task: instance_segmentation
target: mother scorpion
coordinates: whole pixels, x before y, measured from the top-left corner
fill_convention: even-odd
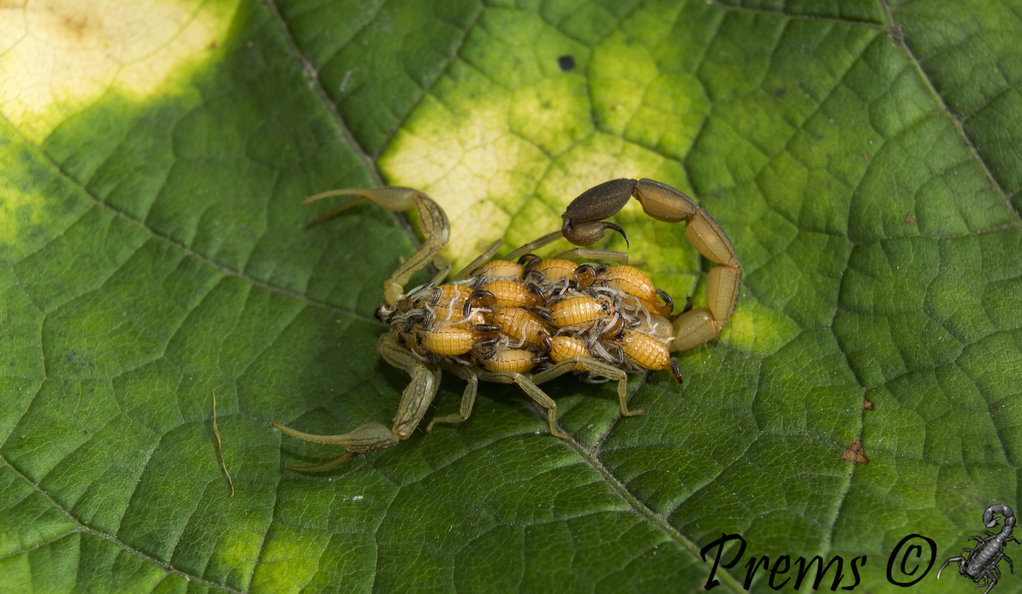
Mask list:
[[[389,364],[411,375],[391,428],[373,421],[341,435],[313,435],[274,422],[274,427],[292,437],[313,443],[344,446],[344,453],[316,466],[285,466],[297,470],[320,470],[339,465],[357,456],[392,448],[415,431],[436,396],[443,370],[467,382],[458,413],[432,419],[427,432],[437,423],[461,423],[471,416],[479,381],[514,384],[546,410],[550,433],[565,440],[570,437],[557,427],[556,404],[538,385],[572,371],[587,379],[617,381],[621,415],[634,416],[644,412],[627,408],[627,370],[668,370],[679,384],[682,376],[670,352],[691,349],[716,337],[732,316],[742,276],[732,243],[715,219],[679,190],[655,180],[614,179],[587,190],[569,204],[562,216],[562,227],[512,251],[502,260],[491,260],[503,242],[497,240],[463,270],[445,282],[451,266],[439,253],[449,238],[449,220],[439,205],[423,192],[407,187],[351,188],[327,191],[307,198],[303,204],[331,196],[357,196],[319,218],[325,220],[354,205],[369,202],[394,212],[416,209],[424,240],[416,252],[399,266],[384,284],[384,301],[376,316],[391,328],[377,342],[376,351]],[[604,220],[620,211],[633,196],[649,217],[666,222],[686,222],[685,235],[698,252],[713,263],[706,280],[707,307],[688,308],[674,316],[671,298],[634,267],[593,264],[578,265],[569,259],[583,258],[628,261],[624,253],[576,248],[545,261],[530,253],[562,237],[577,246],[592,246],[610,229],[627,238],[621,227]],[[432,281],[406,292],[404,287],[414,274],[431,264],[438,270]]]
[[[1004,516],[1004,523],[1000,532],[995,535],[989,531],[984,531],[966,540],[975,540],[979,543],[974,549],[964,548],[961,552],[961,556],[948,558],[938,571],[937,580],[942,572],[951,562],[957,562],[960,575],[968,577],[977,583],[977,588],[987,584],[986,594],[999,582],[1001,576],[997,564],[1003,559],[1007,561],[1011,572],[1013,573],[1013,564],[1011,559],[1003,553],[1004,546],[1010,541],[1019,542],[1012,534],[1016,519],[1012,509],[1006,505],[996,504],[987,508],[983,515],[984,526],[992,528],[998,523],[993,514],[1000,514]]]

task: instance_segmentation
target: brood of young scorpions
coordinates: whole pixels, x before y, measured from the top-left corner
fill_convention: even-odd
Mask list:
[[[377,310],[377,317],[391,328],[377,343],[376,350],[388,363],[409,373],[412,382],[405,388],[392,428],[372,422],[340,435],[311,435],[274,423],[284,434],[310,442],[343,446],[346,451],[334,459],[315,466],[290,468],[321,470],[348,461],[356,456],[388,449],[413,434],[437,393],[442,371],[466,380],[459,413],[433,419],[429,424],[465,422],[471,415],[479,381],[515,384],[546,410],[550,433],[565,439],[569,437],[557,427],[556,404],[538,385],[569,372],[617,382],[620,412],[627,417],[644,412],[627,408],[627,372],[643,369],[666,370],[680,383],[680,369],[669,353],[694,348],[716,337],[732,316],[742,276],[733,244],[717,222],[687,196],[671,186],[652,180],[615,179],[589,189],[570,203],[562,216],[562,227],[511,252],[505,259],[490,261],[502,242],[497,241],[460,273],[445,282],[451,266],[438,254],[449,238],[448,220],[442,208],[421,191],[399,187],[333,190],[310,197],[306,203],[329,196],[350,195],[359,196],[321,217],[326,219],[353,205],[368,201],[393,211],[416,209],[425,241],[384,283],[385,304]],[[623,253],[576,249],[544,261],[530,253],[562,237],[579,246],[589,246],[601,239],[608,228],[624,235],[622,228],[603,220],[615,214],[634,196],[649,216],[667,222],[686,221],[685,235],[698,252],[714,264],[706,276],[706,307],[688,308],[673,316],[673,300],[638,269],[625,265],[577,264],[570,258],[627,259]],[[404,286],[413,275],[431,263],[439,270],[431,282],[405,292]]]

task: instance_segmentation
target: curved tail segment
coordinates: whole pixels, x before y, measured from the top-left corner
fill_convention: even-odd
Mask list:
[[[690,309],[672,317],[675,339],[669,350],[677,352],[694,348],[716,337],[731,319],[738,296],[742,274],[733,244],[718,222],[704,209],[697,206],[690,197],[668,184],[644,178],[639,180],[623,178],[604,182],[584,192],[569,204],[562,216],[562,227],[560,231],[547,234],[519,248],[506,257],[511,260],[563,237],[575,245],[587,246],[599,241],[609,229],[627,237],[620,227],[604,220],[618,213],[631,198],[638,200],[647,215],[657,220],[670,223],[685,222],[685,235],[690,244],[715,265],[707,272],[706,289],[707,306]]]
[[[999,536],[1003,535],[1006,538],[1011,536],[1016,520],[1012,509],[1006,505],[1000,504],[994,504],[987,508],[983,515],[983,521],[985,526],[989,528],[996,527],[997,521],[994,515],[999,514],[1004,517],[1004,524]]]

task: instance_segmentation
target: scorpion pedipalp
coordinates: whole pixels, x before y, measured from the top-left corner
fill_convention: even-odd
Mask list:
[[[353,195],[360,198],[344,203],[318,218],[316,222],[328,219],[353,206],[367,202],[371,202],[387,210],[396,211],[417,210],[420,227],[425,239],[417,251],[400,265],[385,283],[384,294],[387,305],[393,305],[405,296],[404,287],[414,274],[431,263],[439,270],[434,281],[438,284],[450,272],[450,264],[438,253],[449,240],[449,221],[443,209],[425,193],[411,188],[390,186],[379,188],[351,188],[331,190],[310,196],[303,201],[303,205],[328,197]]]

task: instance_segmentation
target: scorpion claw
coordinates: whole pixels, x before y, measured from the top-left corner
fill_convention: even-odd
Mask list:
[[[302,466],[285,463],[284,465],[286,469],[302,472],[314,472],[329,469],[349,461],[359,454],[351,452],[344,452],[344,453],[332,459],[322,463],[314,465]]]
[[[340,445],[345,448],[345,452],[334,458],[321,464],[310,466],[297,466],[286,464],[287,469],[306,471],[317,471],[334,467],[350,460],[360,454],[376,452],[393,447],[398,443],[399,439],[391,430],[378,423],[368,423],[348,433],[339,435],[318,435],[301,432],[278,423],[273,423],[274,427],[286,435],[308,442],[329,445]]]
[[[574,221],[569,218],[568,214],[564,214],[561,233],[567,239],[576,245],[588,246],[593,244],[603,238],[604,234],[607,229],[613,230],[621,234],[628,246],[629,242],[627,235],[621,227],[613,223],[606,221],[598,221],[592,222],[588,221],[578,222]]]
[[[607,222],[604,222],[603,225],[604,229],[610,229],[615,231],[619,233],[623,238],[626,243],[626,247],[630,247],[629,240],[625,232],[622,228],[615,224]]]
[[[949,557],[943,564],[938,571],[937,576],[938,581],[940,578],[941,573],[949,564],[951,560]]]
[[[598,185],[584,192],[569,204],[562,216],[562,235],[576,245],[591,245],[602,238],[606,229],[612,229],[620,233],[628,245],[628,240],[623,230],[618,226],[602,220],[618,213],[632,196],[637,182],[632,179],[616,179]]]

